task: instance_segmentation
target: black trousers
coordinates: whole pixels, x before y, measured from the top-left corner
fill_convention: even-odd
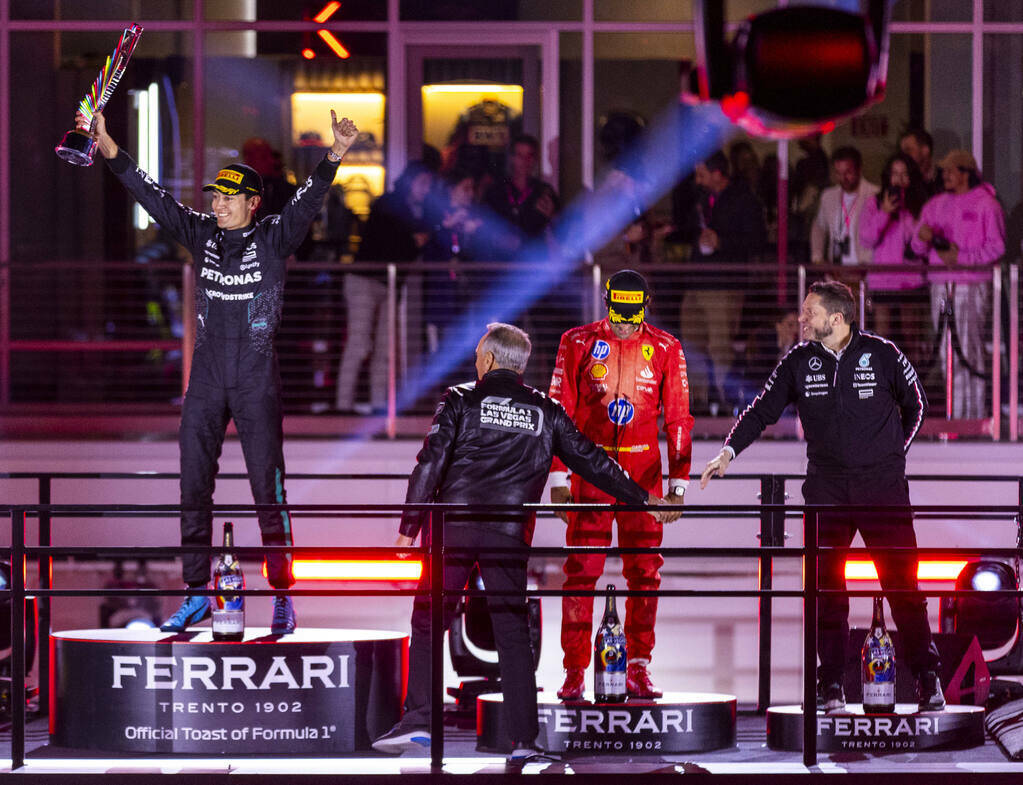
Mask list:
[[[203,382],[193,377],[185,397],[179,433],[181,472],[181,503],[183,508],[191,507],[200,509],[181,513],[181,541],[183,545],[210,545],[212,538],[212,512],[208,508],[212,503],[219,458],[229,421],[233,418],[239,435],[254,500],[257,504],[285,504],[282,415],[279,390],[276,384],[252,379],[231,389]],[[258,512],[263,545],[293,545],[290,516],[285,512]],[[287,589],[293,584],[290,554],[280,552],[266,554],[268,581],[273,588]],[[183,554],[183,579],[188,585],[210,581],[210,559],[204,553]]]
[[[514,743],[532,744],[538,734],[536,683],[529,637],[526,600],[524,596],[493,596],[487,598],[498,652],[503,698],[504,725]],[[448,524],[445,529],[445,547],[469,549],[467,553],[446,555],[444,562],[444,586],[446,590],[457,591],[464,588],[474,564],[478,564],[487,591],[525,591],[527,558],[506,554],[486,555],[486,547],[521,548],[525,545],[520,538],[489,530],[483,525]],[[415,597],[411,625],[408,689],[402,725],[412,728],[429,726],[431,699],[431,597],[424,595]],[[453,618],[458,596],[449,596],[444,601],[444,630],[448,629]],[[424,572],[418,588],[430,589],[429,575]]]
[[[819,520],[818,536],[819,546],[833,549],[820,552],[818,567],[818,586],[822,589],[846,589],[844,570],[846,551],[858,529],[867,548],[880,547],[916,548],[916,541],[911,513],[877,513],[854,514],[822,513]],[[802,487],[806,504],[909,505],[908,483],[902,471],[863,474],[854,477],[814,474],[811,469]],[[900,632],[900,656],[904,658],[914,675],[926,670],[937,670],[941,662],[929,628],[924,594],[909,595],[887,595],[895,626]],[[822,595],[818,602],[818,680],[825,683],[843,683],[849,630],[849,598],[841,595]],[[897,553],[872,552],[882,590],[918,589],[917,577],[918,559],[915,552]]]

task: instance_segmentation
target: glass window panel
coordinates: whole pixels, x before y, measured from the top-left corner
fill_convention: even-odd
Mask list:
[[[594,17],[598,21],[647,22],[688,22],[693,20],[692,3],[682,3],[675,0],[595,0]],[[775,8],[777,4],[774,0],[732,0],[726,5],[729,21],[739,21],[751,15]]]
[[[274,20],[297,21],[316,19],[320,21],[336,22],[345,20],[360,21],[386,21],[387,3],[380,0],[344,0],[340,2],[333,0],[303,0],[299,3],[292,0],[205,0],[205,18],[213,20],[252,20],[269,21]]]
[[[829,152],[843,145],[853,145],[863,153],[865,178],[876,183],[886,159],[896,148],[902,131],[911,126],[921,126],[933,135],[935,160],[952,148],[970,148],[972,137],[971,39],[969,35],[900,35],[892,35],[886,98],[863,114],[841,125],[825,137],[825,147]]]
[[[983,116],[984,120],[984,155],[981,164],[984,179],[993,184],[1007,215],[1007,252],[1012,259],[1020,256],[1023,237],[1023,184],[1021,180],[1023,169],[1023,138],[1020,121],[1023,115],[1023,35],[985,35]]]
[[[984,17],[986,21],[1001,22],[1023,22],[1023,0],[984,0]]]
[[[12,201],[12,257],[35,259],[130,259],[148,237],[136,234],[128,201],[121,186],[104,172],[102,160],[88,168],[72,166],[58,159],[51,150],[74,125],[75,110],[120,36],[113,31],[79,33],[11,33],[11,59],[19,65],[11,84],[11,104],[17,115],[33,122],[11,122],[11,180],[19,185],[21,198]],[[190,201],[192,176],[192,114],[191,61],[187,53],[188,37],[173,33],[146,32],[142,38],[105,111],[109,132],[129,153],[137,158],[142,148],[153,149],[162,180],[180,200]],[[142,94],[155,99],[155,112],[141,117],[138,102]],[[47,231],[39,231],[39,204],[47,204]]]
[[[400,0],[400,19],[408,21],[534,21],[581,20],[581,0]]]
[[[11,19],[62,20],[132,20],[144,24],[146,20],[183,20],[192,19],[193,0],[165,0],[160,2],[133,0],[11,0],[10,15]]]
[[[679,91],[679,61],[695,57],[692,35],[685,33],[601,33],[594,36],[595,63],[594,80],[595,168],[598,172],[610,162],[611,149],[600,141],[601,129],[612,115],[630,116],[644,125],[654,122],[656,118],[677,106]],[[643,90],[637,90],[636,85],[643,85]]]
[[[50,402],[122,401],[167,403],[180,394],[181,353],[172,347],[181,338],[181,259],[176,245],[151,224],[140,230],[132,202],[99,155],[91,167],[73,166],[57,158],[52,149],[73,126],[75,110],[119,38],[115,30],[85,33],[11,32],[11,58],[19,65],[11,84],[11,104],[19,121],[11,122],[11,179],[20,194],[11,204],[11,339],[83,342],[142,341],[151,346],[127,351],[50,351],[13,349],[11,400]],[[177,198],[187,202],[191,194],[193,141],[191,63],[182,36],[172,33],[145,32],[105,111],[108,130],[118,144],[141,163],[143,152],[150,157],[146,165]]]
[[[558,153],[559,184],[563,200],[567,202],[576,196],[582,188],[581,126],[582,106],[582,69],[581,56],[582,36],[578,33],[564,33],[559,36],[560,68],[560,90],[559,95],[560,107]]]
[[[325,41],[291,33],[261,33],[253,40],[248,33],[213,33],[207,37],[206,122],[206,172],[210,172],[241,156],[245,140],[254,137],[265,139],[289,177],[301,182],[315,167],[331,142],[329,109],[333,107],[339,116],[351,115],[364,135],[346,158],[346,165],[372,165],[373,173],[358,182],[369,189],[359,205],[349,205],[365,214],[369,195],[379,193],[383,180],[385,65],[385,36],[381,34],[339,34],[333,38],[351,56],[340,58]],[[313,57],[303,56],[304,49],[312,49]]]
[[[894,4],[892,12],[892,21],[903,22],[955,22],[970,21],[972,17],[972,3],[964,0],[900,0]],[[999,4],[1003,0],[996,0]]]

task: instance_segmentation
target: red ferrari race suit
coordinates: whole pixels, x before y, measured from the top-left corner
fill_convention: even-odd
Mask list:
[[[550,389],[550,397],[561,403],[581,432],[605,449],[638,484],[653,495],[662,497],[662,470],[658,437],[658,418],[663,410],[667,438],[670,488],[687,485],[690,470],[692,417],[690,413],[686,362],[680,342],[670,334],[645,323],[627,340],[616,338],[607,319],[570,330],[562,335]],[[570,546],[610,546],[612,517],[617,519],[619,547],[660,547],[663,526],[646,512],[570,512],[566,543]],[[587,668],[590,658],[593,598],[565,596],[563,600],[562,641],[565,668]],[[629,659],[650,659],[653,646],[657,598],[631,597],[627,598],[625,630]],[[664,559],[658,554],[623,555],[623,571],[629,590],[656,590],[660,585],[659,569]],[[593,590],[604,569],[604,554],[572,555],[565,561],[565,590]],[[580,503],[614,504],[614,500],[575,474],[571,481],[572,499]],[[555,458],[552,468],[552,485],[565,485],[566,467]]]

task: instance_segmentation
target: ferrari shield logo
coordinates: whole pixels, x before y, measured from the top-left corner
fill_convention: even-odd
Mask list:
[[[642,354],[645,359],[649,362],[651,360],[654,353],[654,347],[649,344],[642,344]]]

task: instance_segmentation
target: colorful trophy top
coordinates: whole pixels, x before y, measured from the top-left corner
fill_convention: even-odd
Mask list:
[[[88,120],[90,131],[93,127],[95,115],[103,110],[121,78],[143,30],[139,24],[134,24],[129,28],[124,30],[120,39],[112,54],[108,56],[98,76],[78,106],[78,112]],[[96,142],[85,132],[74,129],[65,134],[63,140],[54,150],[63,161],[80,166],[91,166],[96,150]]]
[[[108,55],[100,72],[90,89],[79,104],[78,111],[92,122],[95,115],[105,107],[122,76],[126,66],[138,42],[143,28],[134,23],[130,28],[125,29],[113,53]]]

